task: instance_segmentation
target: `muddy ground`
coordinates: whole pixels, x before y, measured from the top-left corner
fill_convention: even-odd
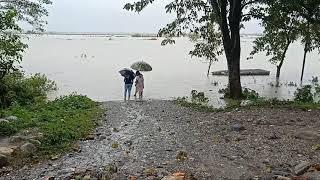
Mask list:
[[[9,171],[0,177],[0,180],[19,179],[43,179],[47,177],[54,177],[58,179],[69,179],[77,173],[111,171],[113,179],[126,179],[130,176],[134,176],[140,179],[159,179],[175,171],[185,171],[192,174],[198,179],[249,179],[255,177],[266,177],[270,171],[284,172],[303,161],[316,162],[320,160],[320,151],[313,148],[320,143],[320,110],[307,111],[292,109],[282,109],[260,108],[241,110],[229,112],[209,113],[198,112],[176,105],[171,101],[161,101],[153,100],[142,102],[107,102],[103,104],[107,109],[106,118],[96,130],[94,140],[79,141],[81,151],[69,153],[56,160],[25,167],[18,170]]]

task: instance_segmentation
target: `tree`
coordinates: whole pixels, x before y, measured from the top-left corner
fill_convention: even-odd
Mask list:
[[[190,37],[191,41],[195,43],[195,47],[194,50],[193,50],[188,53],[192,56],[195,56],[201,58],[205,58],[206,61],[208,61],[208,65],[207,76],[209,76],[212,64],[214,61],[218,61],[217,57],[223,53],[223,49],[221,47],[222,42],[221,41],[221,34],[214,31],[211,23],[209,23],[206,27],[205,25],[205,30],[201,31],[201,33],[205,33],[206,35],[207,36],[203,35],[201,36],[206,38],[205,39],[201,38],[198,34],[194,34],[190,35]]]
[[[230,98],[238,99],[242,97],[242,90],[240,76],[240,56],[241,52],[240,35],[241,22],[250,20],[253,17],[259,17],[256,11],[250,10],[253,6],[263,2],[266,0],[179,0],[181,1],[174,0],[165,7],[167,13],[176,13],[176,19],[164,28],[160,30],[159,34],[160,36],[165,35],[170,37],[183,35],[190,32],[200,34],[204,40],[208,34],[200,33],[209,22],[213,25],[211,30],[221,33],[221,40],[226,58],[229,74],[229,84]],[[132,11],[141,12],[146,7],[154,2],[156,0],[141,0],[137,2],[126,4],[124,8]]]
[[[287,12],[296,14],[300,21],[300,25],[299,29],[300,31],[300,35],[302,39],[302,43],[304,44],[304,52],[302,68],[301,77],[301,82],[303,79],[306,59],[307,57],[307,53],[312,51],[316,48],[319,48],[319,43],[320,45],[319,39],[320,33],[319,35],[320,19],[320,1],[318,0],[296,0],[289,3],[286,3],[287,1],[283,0],[279,0],[283,3],[287,4],[286,9]]]
[[[298,20],[296,15],[291,13],[286,13],[283,9],[285,5],[278,2],[274,2],[270,4],[269,3],[269,7],[265,8],[263,13],[262,23],[261,23],[264,28],[264,35],[258,38],[254,41],[254,45],[253,50],[250,54],[252,59],[252,56],[259,52],[266,52],[266,56],[272,56],[269,60],[271,63],[276,65],[277,69],[276,78],[279,79],[281,71],[282,66],[284,62],[288,49],[291,43],[292,43],[297,39],[298,35]]]
[[[20,35],[22,31],[17,22],[24,22],[31,25],[34,29],[39,31],[43,30],[43,27],[46,22],[40,18],[49,14],[43,5],[52,3],[48,0],[36,0],[38,1],[30,0],[0,0],[0,81],[9,73],[18,69],[18,65],[22,60],[23,52],[28,46],[22,42]]]
[[[5,12],[0,12],[0,82],[9,72],[17,70],[17,65],[22,59],[22,54],[27,46],[26,44],[22,43],[20,35],[17,33],[21,32],[21,28],[16,24],[16,20],[17,12],[14,10],[10,10]]]

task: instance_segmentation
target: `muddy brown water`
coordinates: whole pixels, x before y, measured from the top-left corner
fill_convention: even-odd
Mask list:
[[[218,90],[227,86],[227,77],[210,76],[206,77],[207,64],[203,63],[203,59],[195,58],[191,58],[188,52],[193,49],[193,44],[186,38],[178,38],[175,45],[161,46],[161,39],[155,40],[148,40],[148,38],[114,37],[81,35],[44,35],[42,36],[29,36],[28,42],[29,48],[24,57],[23,66],[27,73],[44,73],[57,82],[59,90],[50,96],[55,97],[75,92],[87,95],[95,100],[100,101],[121,100],[123,95],[123,78],[117,73],[121,68],[128,67],[135,61],[143,60],[151,64],[154,70],[152,72],[144,73],[146,86],[145,93],[145,98],[156,99],[162,99],[166,100],[175,97],[188,96],[193,89],[205,92],[211,99],[211,103],[215,105],[220,105],[225,104],[219,98]],[[284,64],[280,80],[284,85],[278,88],[269,85],[275,82],[275,73],[276,67],[270,63],[263,53],[256,56],[251,60],[246,60],[252,48],[252,41],[256,38],[253,36],[242,36],[242,55],[241,68],[246,69],[263,69],[271,71],[271,76],[248,76],[242,77],[243,86],[253,89],[265,97],[291,98],[296,88],[285,85],[291,81],[299,85],[300,74],[303,54],[303,49],[300,43],[296,43],[291,46]],[[320,67],[320,59],[316,51],[308,55],[305,73],[305,83],[310,83],[312,76],[318,76]],[[219,62],[215,62],[212,67],[212,71],[227,69],[225,59],[222,55]],[[216,87],[214,82],[219,83]]]

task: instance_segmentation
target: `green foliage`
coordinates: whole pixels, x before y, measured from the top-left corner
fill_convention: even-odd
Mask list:
[[[0,137],[3,136],[7,136],[13,134],[17,132],[17,130],[13,124],[12,123],[0,122]]]
[[[14,72],[16,73],[11,73],[4,77],[1,82],[0,87],[0,107],[3,108],[10,106],[14,103],[22,105],[30,105],[37,102],[44,102],[47,97],[47,93],[57,89],[56,84],[52,81],[48,79],[45,75],[38,74],[28,77],[26,77],[23,73],[19,72]]]
[[[248,88],[244,88],[242,92],[242,98],[240,99],[245,100],[256,100],[260,98],[259,94],[255,91],[251,89]],[[218,93],[223,95],[223,99],[224,98],[228,99],[230,96],[229,91],[227,86],[226,88],[220,89],[219,89]]]
[[[9,1],[1,1],[0,4],[0,81],[8,74],[13,72],[19,69],[19,64],[22,60],[22,55],[27,47],[27,45],[23,43],[20,34],[22,30],[19,25],[19,23],[23,22],[32,26],[37,30],[41,30],[46,22],[40,18],[49,14],[43,5],[47,4],[51,4],[51,0],[38,0],[34,1],[28,0],[11,0]]]
[[[15,105],[6,110],[2,110],[6,116],[13,115],[18,117],[18,120],[10,123],[10,127],[4,127],[6,134],[1,131],[1,135],[11,135],[17,131],[24,129],[38,129],[43,134],[43,138],[38,140],[42,142],[40,152],[44,154],[48,153],[59,152],[69,148],[70,143],[87,135],[95,126],[96,119],[101,115],[102,111],[98,104],[87,97],[73,94],[68,96],[61,97],[53,101],[37,104],[30,106],[23,106]]]
[[[208,103],[209,101],[209,99],[205,96],[204,92],[197,92],[196,90],[192,90],[191,93],[191,101],[194,103],[201,103],[199,104]]]
[[[308,85],[304,86],[302,88],[298,88],[296,92],[295,91],[295,96],[294,100],[299,102],[303,102],[305,103],[309,102],[309,103],[314,101],[314,96],[312,92],[312,87],[311,85]]]
[[[264,28],[264,35],[256,39],[254,43],[253,51],[250,53],[251,57],[247,58],[249,59],[253,58],[252,56],[256,54],[260,52],[266,52],[266,56],[272,56],[269,60],[271,63],[277,66],[277,77],[279,77],[281,68],[284,61],[290,44],[294,42],[298,37],[298,19],[295,14],[289,13],[284,10],[286,8],[286,4],[279,3],[278,1],[270,2],[269,6],[260,10],[263,15],[262,22],[261,24]]]
[[[16,24],[17,18],[17,11],[13,10],[4,11],[0,12],[0,82],[5,76],[5,75],[18,69],[17,65],[21,62],[22,58],[22,54],[27,47],[28,46],[23,43],[22,43],[20,35],[16,33],[21,31],[20,27]]]
[[[260,98],[259,93],[258,93],[255,91],[248,88],[244,88],[243,93],[243,98],[247,100],[255,100]]]

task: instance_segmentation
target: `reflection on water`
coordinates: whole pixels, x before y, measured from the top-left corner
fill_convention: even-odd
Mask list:
[[[193,48],[193,44],[184,38],[178,39],[175,45],[161,46],[161,39],[155,40],[148,40],[140,38],[122,37],[113,37],[97,36],[77,36],[46,35],[42,36],[30,36],[28,42],[29,48],[24,58],[23,65],[24,69],[29,73],[34,73],[38,72],[46,74],[58,83],[59,89],[53,96],[65,95],[74,92],[85,94],[98,101],[118,100],[122,99],[123,80],[117,71],[125,67],[129,67],[133,62],[141,60],[146,61],[152,65],[154,70],[152,72],[144,73],[146,86],[145,93],[145,98],[160,99],[169,99],[189,95],[192,89],[203,91],[212,99],[214,104],[223,104],[223,101],[219,99],[218,89],[224,88],[227,84],[227,77],[206,76],[207,65],[196,58],[192,58],[187,54]],[[283,85],[279,87],[271,86],[275,81],[275,66],[269,63],[264,54],[259,54],[251,60],[246,60],[251,50],[254,37],[247,36],[242,38],[242,60],[241,68],[263,69],[272,71],[271,76],[246,76],[241,79],[244,87],[256,90],[261,96],[284,98],[291,98],[296,88],[285,84],[291,82],[299,84],[299,80],[303,54],[303,47],[298,43],[291,46],[285,63],[284,63],[280,81]],[[318,76],[320,67],[319,57],[317,53],[308,54],[305,77],[307,83],[314,76]],[[222,56],[220,61],[213,64],[212,70],[226,70],[226,60]]]

